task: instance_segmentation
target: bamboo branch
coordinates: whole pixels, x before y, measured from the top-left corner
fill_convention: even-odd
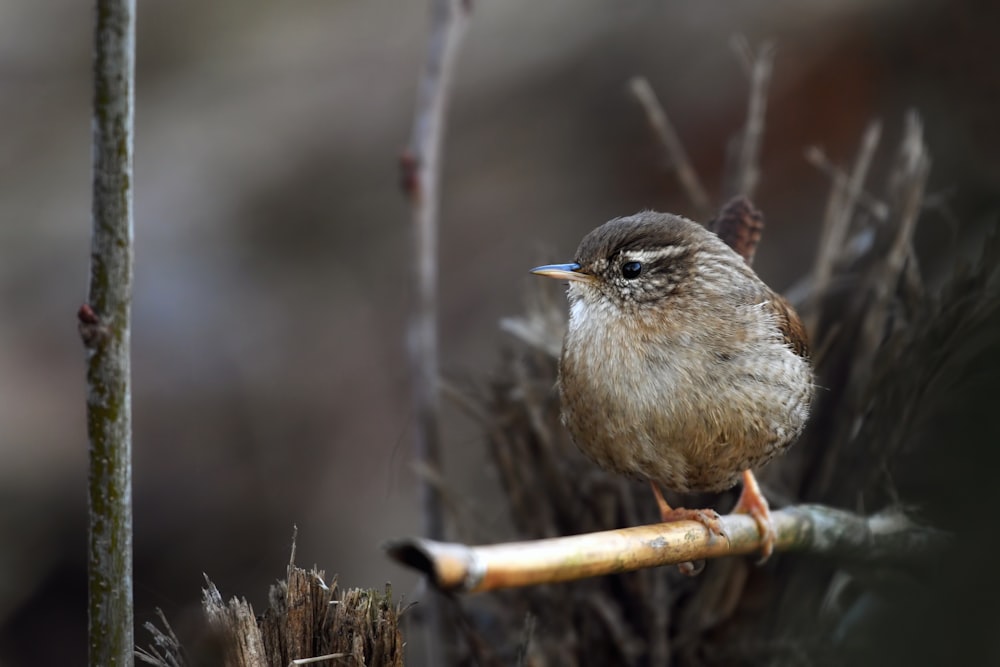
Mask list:
[[[92,238],[88,301],[78,312],[79,329],[87,352],[87,423],[89,442],[89,547],[88,570],[89,608],[89,664],[93,666],[132,665],[134,658],[131,484],[130,322],[132,273],[133,217],[132,163],[133,157],[135,0],[101,0],[97,1],[94,56]]]
[[[687,521],[641,526],[558,538],[475,547],[415,538],[399,540],[386,545],[387,554],[399,562],[425,573],[438,588],[448,591],[475,592],[561,582],[724,556],[750,554],[760,551],[761,541],[755,521],[747,515],[726,515],[721,518],[729,540],[712,535],[701,523]],[[905,562],[939,555],[949,540],[945,533],[913,523],[901,512],[892,510],[866,517],[818,505],[801,505],[772,513],[776,534],[775,551],[801,551],[858,561]]]
[[[682,187],[694,207],[698,220],[706,220],[711,214],[711,206],[709,198],[672,124],[647,79],[638,76],[632,78],[629,83],[630,90],[645,112],[649,123],[664,149]]]

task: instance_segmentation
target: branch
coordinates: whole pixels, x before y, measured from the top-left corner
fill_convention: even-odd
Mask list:
[[[431,0],[431,25],[427,53],[420,81],[410,148],[401,157],[403,188],[411,202],[414,239],[413,279],[416,285],[416,295],[410,321],[408,342],[416,427],[414,446],[415,467],[424,473],[417,480],[425,535],[433,540],[444,537],[443,499],[439,486],[431,482],[442,470],[439,421],[440,407],[437,314],[437,247],[442,153],[449,88],[460,42],[465,30],[470,0]],[[427,605],[428,664],[442,664],[439,644],[448,643],[448,629],[443,621],[440,601],[431,597]]]
[[[88,301],[78,312],[79,328],[87,353],[87,424],[89,440],[89,665],[132,665],[134,646],[132,580],[130,345],[130,314],[132,275],[133,215],[132,168],[133,156],[135,0],[98,0],[96,15],[94,74],[92,243]]]
[[[408,344],[412,374],[416,421],[415,457],[417,464],[427,470],[440,471],[438,357],[437,310],[437,244],[440,189],[441,157],[450,80],[467,17],[467,5],[459,0],[433,0],[431,7],[431,28],[427,56],[420,82],[411,145],[401,158],[403,187],[411,202],[415,238],[414,247],[414,277],[417,293],[411,319]],[[425,536],[439,540],[444,534],[442,504],[439,492],[432,484],[420,482]]]
[[[866,196],[864,185],[881,133],[881,124],[873,120],[865,131],[853,168],[849,176],[832,167],[821,150],[815,147],[807,151],[806,159],[819,168],[826,167],[834,178],[820,236],[819,248],[812,277],[813,298],[820,298],[826,291],[836,263],[841,257],[845,247],[856,206]],[[810,331],[816,332],[817,323],[815,313],[808,327]]]
[[[773,67],[774,57],[774,46],[770,43],[764,43],[758,50],[750,66],[750,92],[746,125],[742,133],[732,191],[733,196],[742,195],[752,200],[759,180],[759,170],[760,150],[764,132],[767,97],[767,91]]]
[[[890,212],[896,227],[896,231],[880,268],[880,279],[874,282],[874,292],[871,306],[862,322],[861,335],[863,343],[853,361],[854,368],[850,382],[857,391],[855,395],[859,401],[862,393],[855,382],[858,377],[861,383],[866,383],[879,347],[879,342],[885,334],[887,323],[894,315],[890,303],[896,295],[898,284],[907,264],[915,261],[912,243],[924,193],[931,166],[931,160],[924,142],[922,121],[914,110],[906,115],[904,135],[890,187]]]
[[[706,220],[711,213],[711,206],[709,198],[674,128],[647,79],[636,76],[629,81],[629,89],[644,110],[650,125],[663,147],[681,185],[695,209],[698,220]]]
[[[387,553],[397,561],[425,573],[441,590],[473,592],[560,582],[723,556],[756,553],[761,545],[757,524],[748,515],[728,515],[720,517],[730,540],[714,536],[700,523],[687,521],[650,525],[558,538],[475,547],[413,538],[395,541],[386,546]],[[945,533],[915,524],[899,511],[886,511],[867,518],[819,505],[801,505],[772,513],[777,538],[774,551],[802,551],[859,561],[904,562],[939,555],[949,540]]]
[[[803,153],[807,162],[827,176],[832,180],[841,179],[845,185],[848,181],[849,177],[842,169],[835,165],[822,149],[817,146],[811,146]],[[884,222],[888,219],[889,213],[887,204],[867,190],[861,188],[857,193],[856,205],[877,221]],[[855,168],[859,164],[858,160],[863,159],[860,152],[856,159]],[[865,148],[864,138],[862,144]],[[871,149],[874,153],[874,145]],[[866,133],[865,138],[869,137]]]

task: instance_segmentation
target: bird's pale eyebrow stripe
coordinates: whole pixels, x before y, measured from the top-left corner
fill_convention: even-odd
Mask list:
[[[635,261],[649,263],[655,262],[659,260],[674,258],[687,253],[689,249],[685,246],[677,245],[667,245],[654,249],[623,251],[622,256],[625,261]]]

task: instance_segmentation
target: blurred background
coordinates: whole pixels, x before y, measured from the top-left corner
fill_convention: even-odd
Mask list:
[[[293,525],[298,525],[298,564],[319,564],[346,586],[379,586],[390,580],[397,593],[412,597],[416,579],[381,556],[382,540],[420,532],[409,449],[413,425],[403,341],[410,291],[410,210],[398,187],[398,155],[407,144],[426,32],[426,3],[379,0],[302,0],[294,2],[138,2],[135,193],[136,261],[133,333],[135,588],[137,625],[152,619],[160,606],[180,633],[196,622],[204,572],[226,596],[243,595],[259,605],[288,560]],[[996,214],[1000,200],[1000,84],[994,3],[933,1],[690,2],[582,0],[478,0],[460,53],[448,124],[440,250],[442,363],[445,374],[486,378],[497,361],[498,318],[520,312],[531,265],[570,259],[581,235],[606,219],[648,208],[693,214],[625,83],[637,73],[649,77],[714,199],[720,200],[725,147],[746,116],[747,77],[731,46],[734,35],[777,44],[757,200],[769,227],[755,264],[766,281],[784,290],[811,266],[829,181],[802,158],[806,146],[821,145],[835,163],[850,165],[867,122],[882,118],[884,139],[872,181],[879,190],[907,108],[920,110],[934,162],[920,241],[931,247]],[[0,664],[75,664],[85,655],[87,445],[84,420],[84,365],[74,314],[85,298],[89,256],[91,2],[6,0],[0,9],[0,230]],[[504,520],[490,502],[491,477],[477,428],[448,407],[444,427],[450,497],[488,522]]]

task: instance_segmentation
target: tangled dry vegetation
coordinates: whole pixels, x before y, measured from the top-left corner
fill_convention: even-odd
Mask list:
[[[809,430],[789,455],[765,468],[762,480],[774,505],[815,502],[866,513],[897,507],[958,535],[951,557],[960,555],[968,567],[953,573],[945,561],[907,567],[877,567],[797,555],[777,555],[762,568],[740,557],[710,562],[701,576],[690,580],[667,568],[468,598],[452,612],[465,615],[466,643],[457,650],[475,664],[723,665],[748,664],[806,665],[951,660],[957,655],[981,655],[986,639],[970,630],[990,617],[969,611],[968,602],[996,575],[986,561],[983,540],[969,540],[977,506],[996,458],[989,435],[989,369],[998,352],[1000,242],[995,233],[981,234],[965,260],[957,247],[950,268],[935,278],[924,274],[913,242],[918,220],[929,208],[923,194],[931,165],[918,117],[910,114],[884,192],[871,193],[866,172],[878,145],[878,126],[869,128],[851,174],[838,171],[815,149],[807,157],[830,174],[832,184],[815,271],[789,294],[810,326],[820,391]],[[492,381],[462,391],[464,406],[481,422],[508,508],[514,539],[545,538],[657,521],[648,488],[602,471],[577,453],[559,422],[559,406],[554,384],[566,308],[561,295],[541,285],[529,295],[526,315],[501,323],[512,336]],[[736,497],[731,493],[697,499],[726,511]]]

